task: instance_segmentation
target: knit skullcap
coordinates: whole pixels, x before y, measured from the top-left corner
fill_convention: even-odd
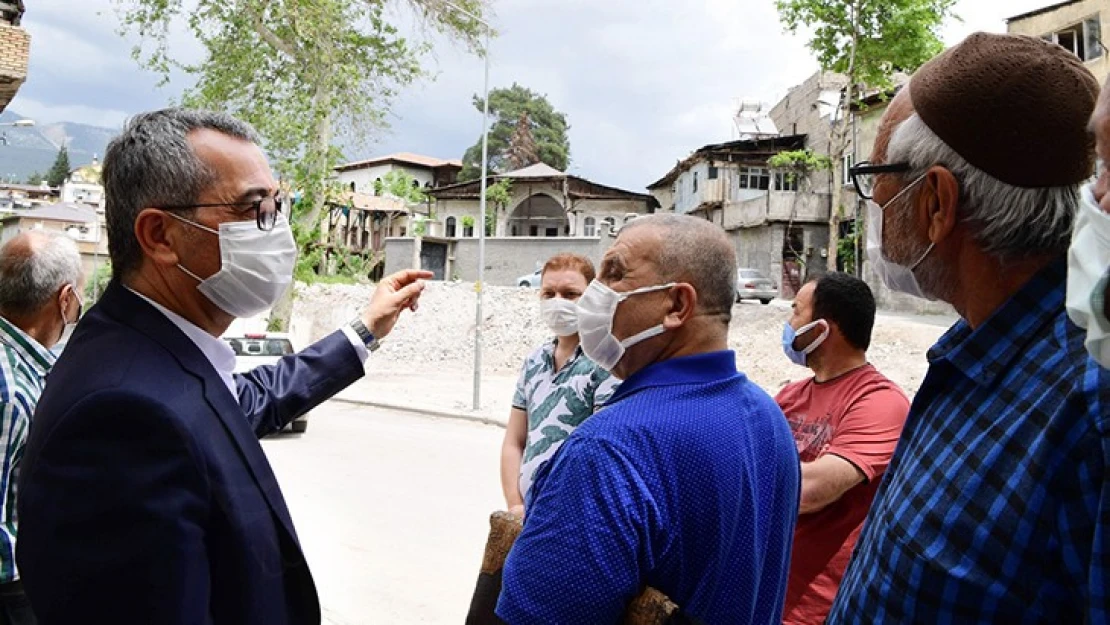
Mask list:
[[[1054,43],[1028,36],[976,33],[926,63],[912,76],[909,95],[918,116],[942,140],[975,167],[1010,185],[1026,188],[1067,186],[1080,183],[1092,175],[1095,143],[1087,128],[1100,90],[1096,79],[1077,57]]]

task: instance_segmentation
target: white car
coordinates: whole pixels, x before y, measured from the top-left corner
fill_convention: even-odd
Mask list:
[[[226,335],[222,338],[230,345],[236,356],[236,373],[243,373],[251,370],[258,366],[272,364],[279,360],[282,356],[295,353],[293,346],[288,334],[282,333],[245,333],[241,335]],[[308,413],[294,420],[289,426],[294,433],[302,433],[306,431],[308,423]]]
[[[519,287],[539,288],[541,286],[542,278],[542,268],[537,268],[533,273],[522,276],[517,279],[517,283]]]

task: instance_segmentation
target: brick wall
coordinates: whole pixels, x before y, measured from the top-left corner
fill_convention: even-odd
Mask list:
[[[0,111],[3,111],[26,79],[30,47],[30,35],[21,28],[0,23]]]

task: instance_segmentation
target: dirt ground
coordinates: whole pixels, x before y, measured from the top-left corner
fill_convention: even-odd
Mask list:
[[[401,405],[411,403],[455,410],[472,408],[476,293],[473,284],[432,282],[427,287],[417,314],[406,314],[368,364],[369,378],[352,391]],[[507,412],[516,375],[525,356],[549,335],[539,318],[537,291],[524,288],[488,287],[484,296],[483,317],[482,409],[498,416]],[[789,314],[789,302],[775,301],[767,306],[748,301],[735,306],[729,345],[736,351],[738,367],[772,395],[789,382],[810,376],[810,371],[790,363],[781,351],[781,329]],[[879,313],[868,358],[874,365],[911,395],[917,390],[927,369],[926,351],[955,319]],[[315,285],[301,288],[295,307],[292,333],[302,346],[327,334],[355,315],[368,301],[373,288],[368,285]]]

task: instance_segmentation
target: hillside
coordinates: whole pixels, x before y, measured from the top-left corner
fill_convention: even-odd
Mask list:
[[[44,173],[50,168],[63,141],[68,147],[70,163],[75,168],[90,163],[94,158],[101,158],[108,143],[118,130],[68,122],[62,122],[26,128],[12,127],[0,127],[0,132],[6,139],[6,145],[0,142],[0,180],[7,181],[14,177],[16,182],[24,182],[29,175],[35,172]],[[0,114],[0,122],[9,123],[22,118],[19,113],[9,109]]]

